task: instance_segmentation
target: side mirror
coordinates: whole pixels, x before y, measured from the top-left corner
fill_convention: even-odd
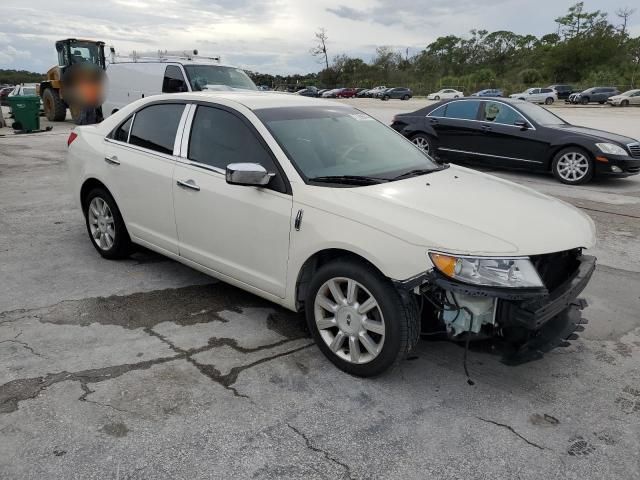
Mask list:
[[[521,128],[523,130],[527,130],[529,127],[529,125],[526,121],[522,120],[518,120],[514,122],[514,125]]]
[[[275,173],[269,173],[262,165],[255,163],[235,163],[233,164],[229,164],[226,168],[226,182],[233,185],[254,186],[266,186],[275,175]]]

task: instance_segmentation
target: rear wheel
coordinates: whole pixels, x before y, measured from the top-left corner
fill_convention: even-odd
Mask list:
[[[96,188],[91,190],[83,202],[87,230],[93,245],[101,256],[108,259],[120,259],[128,257],[132,249],[132,244],[120,212],[113,198],[108,191],[103,188]]]
[[[593,177],[594,171],[594,164],[588,153],[584,150],[578,147],[569,147],[562,150],[556,154],[552,163],[552,171],[554,175],[560,182],[571,185],[577,185],[587,183]]]
[[[428,154],[433,154],[434,149],[433,146],[433,141],[427,134],[419,133],[411,137],[412,143],[422,150]]]
[[[49,121],[64,121],[66,117],[66,112],[67,108],[66,105],[60,97],[58,91],[51,88],[46,88],[42,95],[45,115]]]
[[[318,346],[325,356],[340,369],[348,373],[364,377],[375,376],[396,365],[413,349],[419,339],[420,327],[417,303],[409,294],[402,294],[384,277],[372,267],[356,260],[342,260],[329,263],[320,268],[311,281],[306,301],[306,315],[309,328]]]

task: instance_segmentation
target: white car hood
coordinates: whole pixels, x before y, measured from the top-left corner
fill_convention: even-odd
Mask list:
[[[418,246],[459,254],[494,255],[533,255],[561,251],[580,247],[589,248],[595,245],[595,225],[589,217],[569,204],[499,178],[461,167],[452,166],[445,170],[404,180],[370,186],[350,188],[332,188],[308,186],[297,200],[302,202],[370,226]]]

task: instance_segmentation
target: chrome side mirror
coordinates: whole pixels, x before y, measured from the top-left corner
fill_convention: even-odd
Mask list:
[[[226,182],[233,185],[254,186],[266,186],[275,175],[275,173],[269,173],[262,165],[255,163],[236,163],[227,165],[226,170]]]
[[[529,128],[529,124],[525,121],[521,120],[518,120],[514,122],[514,125],[522,129],[522,130],[526,130]]]

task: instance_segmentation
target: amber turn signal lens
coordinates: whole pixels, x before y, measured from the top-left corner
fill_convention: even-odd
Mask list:
[[[454,257],[442,254],[432,253],[430,255],[431,259],[438,270],[442,273],[450,277],[453,277],[456,263],[457,263],[457,259]]]

